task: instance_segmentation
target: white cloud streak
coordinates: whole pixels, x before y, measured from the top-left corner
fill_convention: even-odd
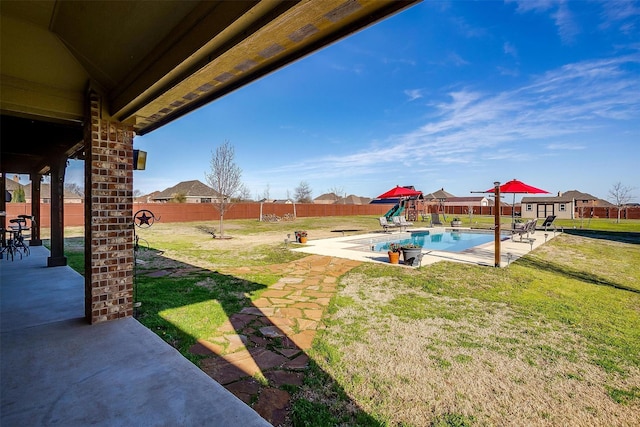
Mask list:
[[[635,55],[574,63],[532,78],[529,84],[508,91],[493,93],[464,89],[446,94],[446,99],[426,107],[432,110],[429,115],[430,119],[423,125],[406,133],[389,137],[383,146],[372,145],[366,150],[342,156],[328,156],[309,162],[304,161],[277,169],[274,173],[296,170],[311,178],[378,174],[395,169],[399,166],[430,162],[437,165],[458,164],[473,165],[486,160],[523,160],[561,150],[576,150],[585,149],[583,145],[565,142],[568,137],[573,141],[607,126],[607,122],[640,120],[640,82],[635,71],[640,64],[640,55]],[[519,147],[534,145],[548,152],[524,152]]]

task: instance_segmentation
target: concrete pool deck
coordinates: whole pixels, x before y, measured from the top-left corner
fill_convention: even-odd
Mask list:
[[[381,232],[363,234],[324,239],[310,240],[304,246],[292,248],[292,250],[305,253],[343,258],[359,261],[368,262],[389,263],[387,253],[368,250],[361,242],[368,239],[373,243],[389,240],[393,238],[401,239],[410,236],[410,232],[428,231],[432,232],[457,231],[469,231],[480,232],[484,230],[461,227],[457,228],[443,227],[413,227],[405,231]],[[429,265],[444,260],[479,265],[494,266],[494,242],[492,241],[461,252],[451,252],[423,249],[422,266]],[[501,267],[505,267],[510,263],[521,257],[557,236],[560,232],[552,230],[537,230],[530,235],[531,239],[520,241],[519,235],[511,239],[507,234],[502,236],[508,239],[501,241]],[[487,234],[494,232],[486,229]]]

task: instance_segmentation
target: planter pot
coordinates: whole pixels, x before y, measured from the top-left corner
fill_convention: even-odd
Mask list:
[[[460,227],[462,224],[462,222],[460,221],[451,221],[451,226],[454,227]]]
[[[400,253],[398,252],[393,252],[389,251],[388,254],[389,258],[389,262],[392,264],[399,264],[399,259]]]
[[[402,248],[404,264],[412,266],[419,266],[420,264],[422,248]]]
[[[304,244],[307,243],[307,237],[305,236],[300,236],[299,239],[300,243]]]

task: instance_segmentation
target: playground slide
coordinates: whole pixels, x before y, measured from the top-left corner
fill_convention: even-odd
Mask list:
[[[389,219],[395,216],[399,216],[404,210],[404,206],[399,206],[401,205],[397,204],[389,210],[385,215],[386,218]]]

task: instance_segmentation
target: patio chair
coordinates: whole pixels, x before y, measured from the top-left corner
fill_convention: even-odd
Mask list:
[[[405,227],[413,226],[413,222],[408,222],[404,216],[401,216],[399,221],[400,225]]]
[[[410,222],[407,222],[404,216],[394,216],[392,220],[394,225],[397,227],[401,227],[400,228],[402,232],[404,227],[405,228],[414,224]]]
[[[513,242],[515,235],[519,235],[521,243],[523,240],[523,236],[526,235],[526,238],[529,239],[529,235],[535,233],[537,222],[537,218],[528,221],[521,227],[515,228],[512,232],[511,237]]]
[[[556,217],[555,215],[549,215],[551,216],[547,216],[542,225],[542,227],[544,228],[545,232],[549,226],[550,227],[554,221]],[[555,226],[554,227],[555,229]]]
[[[431,224],[432,226],[436,226],[437,225],[442,226],[443,224],[441,221],[438,213],[432,213],[431,216]]]
[[[391,223],[388,222],[386,217],[384,216],[383,216],[379,218],[380,225],[383,227],[383,231],[386,232],[390,231],[389,230],[389,228],[397,227],[398,225]]]

